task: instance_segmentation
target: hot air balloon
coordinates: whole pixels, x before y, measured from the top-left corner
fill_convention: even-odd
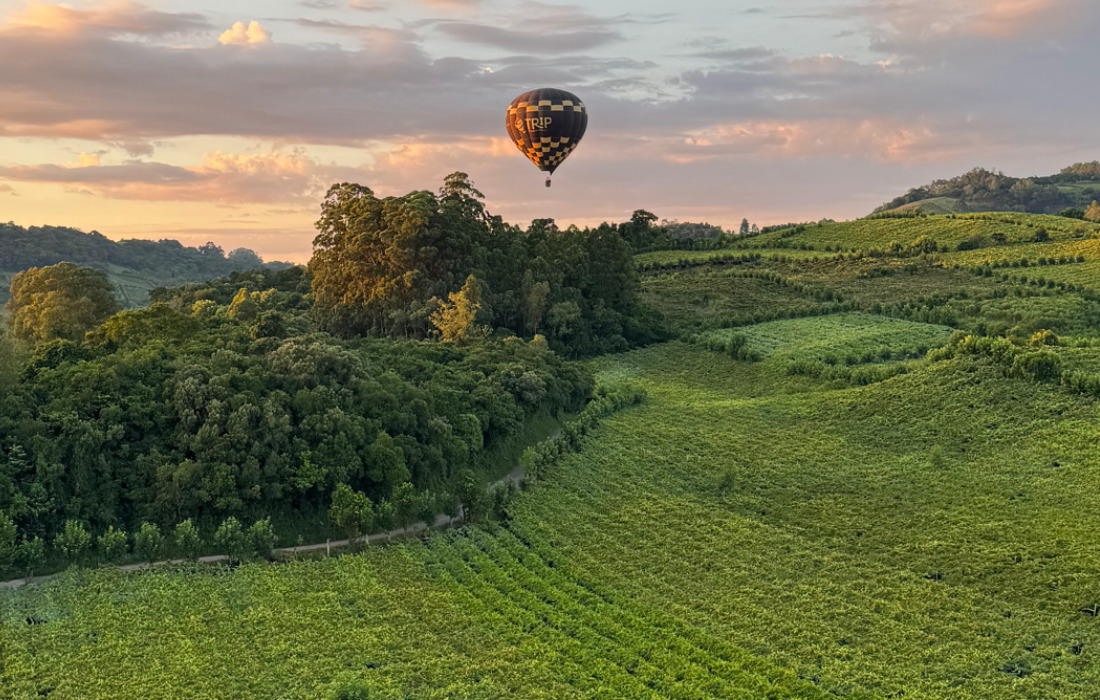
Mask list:
[[[581,100],[570,92],[553,88],[543,88],[523,93],[514,99],[508,109],[506,126],[509,134],[516,145],[539,169],[552,175],[554,171],[577,146],[585,132],[587,124],[587,111]],[[547,176],[546,187],[551,186],[551,179]]]

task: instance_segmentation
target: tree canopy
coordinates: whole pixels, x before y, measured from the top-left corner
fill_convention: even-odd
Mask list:
[[[80,340],[85,332],[93,328],[120,308],[113,294],[111,285],[103,272],[64,262],[52,266],[29,269],[14,275],[10,287],[11,298],[6,306],[10,314],[9,323],[13,335],[21,339],[36,342],[58,339],[74,341]]]
[[[423,338],[440,329],[435,322],[455,323],[457,306],[453,297],[473,275],[479,286],[479,319],[505,335],[543,333],[552,348],[575,356],[620,349],[655,338],[656,321],[640,304],[632,241],[642,244],[655,216],[639,211],[630,223],[561,231],[551,220],[537,220],[525,231],[490,214],[465,173],[450,174],[438,194],[419,190],[400,197],[377,198],[369,188],[348,182],[332,186],[324,200],[310,268],[316,315],[325,329],[342,336],[375,335]]]

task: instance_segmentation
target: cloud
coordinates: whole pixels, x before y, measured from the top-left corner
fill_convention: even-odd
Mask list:
[[[606,29],[571,31],[513,30],[490,25],[467,22],[442,22],[435,25],[436,29],[452,38],[460,41],[513,51],[543,53],[557,53],[592,49],[622,39],[620,32]]]
[[[0,167],[0,179],[22,182],[64,185],[111,199],[150,201],[211,202],[231,204],[254,203],[282,204],[315,202],[319,200],[330,181],[349,174],[341,169],[324,166],[300,154],[273,153],[262,155],[245,155],[215,152],[205,155],[201,165],[185,167],[153,162],[133,161],[120,165],[98,165],[98,158],[82,159],[82,165],[67,167],[48,164]]]
[[[928,124],[916,123],[907,124],[884,120],[868,119],[859,121],[839,120],[813,121],[755,121],[715,125],[692,133],[685,139],[684,146],[669,156],[669,160],[686,163],[708,158],[733,156],[763,158],[859,157],[898,163],[945,160],[959,155],[974,144],[950,134],[939,133]]]
[[[454,40],[503,50],[527,53],[562,53],[587,50],[624,40],[621,25],[659,23],[669,20],[670,15],[600,17],[577,7],[552,5],[527,0],[517,7],[511,7],[509,13],[495,16],[481,16],[478,21],[433,20],[425,23]]]
[[[0,194],[7,194],[11,196],[19,196],[18,192],[11,186],[6,184],[0,183]]]
[[[432,7],[437,9],[450,10],[469,10],[478,7],[480,0],[414,0],[414,2]],[[349,0],[355,2],[358,0]]]
[[[219,38],[219,43],[225,45],[243,46],[268,43],[271,39],[272,34],[257,21],[251,21],[247,26],[242,22],[238,21],[233,24],[231,28],[222,33]]]
[[[95,167],[100,165],[100,161],[101,153],[89,153],[81,152],[78,157],[78,160],[73,164],[68,167],[81,168]]]
[[[371,12],[377,12],[387,9],[385,5],[377,2],[373,2],[369,0],[348,0],[347,6],[351,9],[360,11]]]
[[[88,10],[78,10],[62,5],[56,5],[44,2],[31,2],[20,11],[9,16],[3,25],[7,28],[46,34],[65,35],[75,35],[97,31],[109,34],[126,34],[156,36],[188,33],[206,30],[212,26],[203,16],[192,13],[168,13],[148,10],[141,6],[130,2],[118,2]]]
[[[1050,37],[1064,32],[1095,13],[1095,4],[1085,0],[893,0],[889,2],[862,2],[852,5],[837,6],[803,18],[829,18],[859,23],[874,40],[872,46],[883,51],[905,52],[956,40],[981,39],[1010,40],[1023,37]]]

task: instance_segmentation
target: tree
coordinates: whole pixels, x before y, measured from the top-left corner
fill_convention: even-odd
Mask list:
[[[13,567],[16,561],[17,550],[16,537],[16,527],[14,521],[0,509],[0,572],[5,571]]]
[[[747,218],[743,218],[739,230],[739,235],[748,235],[750,232],[750,227],[749,222]]]
[[[120,559],[126,554],[128,547],[128,536],[125,531],[116,529],[113,525],[106,531],[100,535],[97,542],[101,555],[106,562],[114,562]]]
[[[91,536],[87,531],[83,521],[75,520],[67,520],[64,529],[55,539],[55,545],[70,561],[75,561],[82,557],[91,545]]]
[[[379,486],[383,494],[390,494],[397,485],[408,480],[411,476],[407,467],[404,453],[396,444],[389,434],[381,432],[371,445],[368,451],[369,460],[368,477]]]
[[[428,332],[427,317],[421,312],[433,297],[440,297],[467,277],[474,240],[487,235],[490,221],[475,191],[461,172],[448,177],[440,198],[427,191],[414,191],[402,197],[376,198],[367,187],[344,183],[331,187],[322,206],[322,215],[316,224],[319,234],[314,241],[314,255],[310,262],[315,308],[326,329],[344,335],[371,333],[422,337]]]
[[[164,538],[158,525],[152,523],[142,522],[139,532],[135,536],[134,548],[136,553],[140,555],[143,560],[150,562],[156,561],[163,554],[164,546]]]
[[[218,258],[224,258],[224,252],[222,248],[211,241],[209,241],[197,248],[200,255]]]
[[[176,526],[174,534],[175,545],[178,551],[186,558],[193,561],[197,559],[202,547],[202,543],[198,529],[193,523],[191,519],[186,519]]]
[[[339,483],[332,494],[329,516],[333,523],[346,535],[349,540],[354,540],[362,534],[368,533],[374,522],[374,511],[372,502],[366,495],[353,489],[347,483]]]
[[[12,279],[10,287],[11,298],[8,303],[9,325],[14,336],[26,340],[37,342],[59,338],[77,342],[83,339],[84,333],[93,328],[120,309],[113,294],[111,285],[105,273],[63,261],[56,265],[40,268],[31,268],[15,275]]]
[[[482,516],[485,504],[486,496],[483,485],[472,471],[466,470],[459,475],[458,482],[458,497],[462,505],[464,518],[467,523],[474,522]]]
[[[250,527],[247,533],[247,539],[253,553],[261,559],[269,559],[277,541],[277,538],[269,517],[257,521]]]
[[[751,229],[750,233],[756,235],[754,234],[759,234],[760,230],[757,225],[757,224],[753,223],[751,227]]]
[[[1084,218],[1091,221],[1100,221],[1100,204],[1095,199],[1085,211]]]
[[[37,536],[29,539],[23,537],[16,551],[16,566],[28,576],[32,576],[34,572],[45,560],[46,544],[41,538]]]
[[[459,292],[450,294],[448,302],[442,302],[438,311],[431,316],[431,321],[442,341],[460,345],[464,345],[472,341],[485,338],[489,332],[487,327],[476,323],[478,314],[482,307],[482,295],[480,285],[474,276],[470,275]]]
[[[249,269],[263,267],[263,260],[253,251],[249,249],[241,247],[233,250],[226,256],[228,261],[234,264],[234,266],[243,269]]]
[[[416,491],[411,481],[400,484],[393,492],[393,502],[396,513],[397,523],[401,528],[406,529],[416,521],[419,509],[419,505]]]
[[[215,533],[214,538],[215,544],[226,553],[232,563],[239,563],[247,557],[250,549],[248,537],[239,521],[234,517],[230,516],[224,520]]]

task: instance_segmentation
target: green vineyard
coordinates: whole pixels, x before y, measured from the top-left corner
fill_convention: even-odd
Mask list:
[[[647,253],[641,292],[679,339],[586,360],[601,386],[642,389],[646,399],[607,416],[538,472],[499,520],[334,557],[224,568],[190,565],[127,573],[111,569],[73,569],[37,585],[0,591],[0,697],[17,699],[269,697],[288,698],[653,698],[990,700],[1095,698],[1100,684],[1100,451],[1100,392],[1100,308],[1100,252],[1093,225],[1052,217],[999,215],[863,220],[762,234],[725,251]],[[923,237],[935,239],[935,251],[851,255]],[[982,249],[956,250],[977,234],[987,241]],[[760,258],[730,260],[757,246],[767,247]],[[780,242],[813,247],[787,256]],[[992,267],[991,263],[1024,259],[1029,265]]]

